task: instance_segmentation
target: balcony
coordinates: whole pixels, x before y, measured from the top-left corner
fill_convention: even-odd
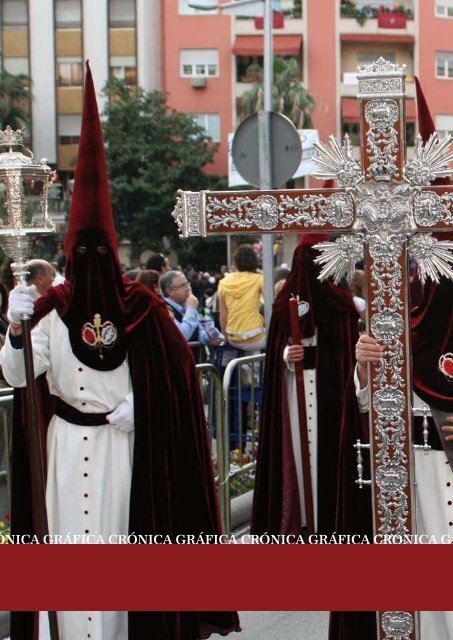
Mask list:
[[[235,17],[233,24],[233,32],[235,36],[244,36],[246,35],[263,36],[263,29],[258,27],[253,19],[242,19]],[[299,35],[303,33],[303,19],[291,17],[284,15],[283,28],[275,28],[273,31],[274,37],[279,35],[283,36],[288,35]]]
[[[413,3],[411,0],[399,3],[398,8],[394,8],[394,4],[379,2],[370,2],[366,3],[357,1],[347,0],[341,2],[340,11],[340,32],[343,41],[346,35],[353,36],[360,35],[373,41],[395,41],[406,42],[413,41],[416,32]]]

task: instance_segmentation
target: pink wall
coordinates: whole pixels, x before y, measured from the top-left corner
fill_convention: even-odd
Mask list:
[[[420,30],[419,47],[419,76],[427,102],[434,120],[436,115],[453,115],[453,79],[435,79],[435,58],[436,50],[453,52],[453,18],[435,18],[435,0],[419,0],[418,6]]]
[[[163,88],[169,95],[169,106],[187,113],[216,113],[220,115],[221,143],[213,164],[209,165],[205,168],[207,173],[222,175],[228,174],[227,146],[227,135],[232,129],[232,107],[231,102],[233,93],[232,78],[232,67],[230,17],[222,15],[178,15],[178,0],[165,0],[163,12],[163,58],[165,62],[163,70]],[[219,49],[219,77],[207,79],[206,88],[191,88],[190,79],[180,77],[179,66],[179,49]]]
[[[307,0],[307,42],[305,48],[305,55],[308,61],[308,89],[315,99],[316,104],[313,116],[313,126],[319,130],[320,138],[325,140],[329,135],[337,133],[337,78],[336,63],[337,47],[336,18],[337,4],[335,0]]]

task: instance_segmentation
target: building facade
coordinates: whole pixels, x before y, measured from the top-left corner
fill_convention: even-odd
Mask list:
[[[160,0],[3,0],[0,4],[0,45],[2,69],[14,74],[23,73],[31,78],[32,99],[29,108],[31,119],[31,144],[36,157],[45,157],[64,175],[74,173],[81,122],[84,61],[89,59],[96,83],[100,111],[105,99],[100,93],[107,80],[113,76],[124,79],[131,84],[138,84],[147,89],[161,88]]]
[[[191,2],[212,7],[212,0],[3,0],[0,4],[0,44],[2,68],[12,73],[25,73],[31,77],[33,98],[30,103],[32,144],[35,155],[47,157],[64,179],[72,177],[76,161],[81,119],[84,60],[90,60],[102,110],[104,98],[99,93],[109,77],[116,76],[147,90],[160,89],[167,92],[170,106],[191,115],[219,145],[214,162],[206,171],[222,176],[228,173],[228,136],[238,125],[238,101],[262,72],[263,52],[263,21],[247,15],[243,6],[240,15],[191,7]],[[453,0],[399,0],[398,6],[389,0],[274,0],[274,54],[297,62],[297,76],[314,98],[313,124],[321,138],[349,133],[353,142],[358,143],[359,111],[356,96],[356,69],[382,55],[391,61],[407,65],[407,138],[409,147],[413,144],[416,131],[416,115],[414,75],[419,76],[437,127],[441,132],[453,132]],[[251,14],[260,2],[250,3]]]

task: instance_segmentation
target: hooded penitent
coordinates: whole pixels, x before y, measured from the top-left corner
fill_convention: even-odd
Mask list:
[[[413,385],[416,393],[429,405],[444,411],[451,410],[453,405],[453,282],[443,277],[438,285],[429,280],[425,285],[421,302],[412,312]],[[418,114],[420,132],[425,143],[435,130],[433,121],[419,82],[416,77]],[[440,240],[453,240],[453,232],[440,232],[435,235]],[[449,178],[436,179],[434,185],[450,184]]]
[[[72,352],[81,362],[96,370],[113,370],[127,358],[134,397],[134,444],[128,532],[140,535],[168,535],[174,541],[178,534],[220,534],[220,525],[203,404],[193,357],[183,336],[172,320],[159,297],[141,285],[121,276],[117,255],[116,240],[107,182],[102,137],[91,73],[87,65],[82,132],[66,245],[68,257],[67,280],[61,285],[52,289],[38,301],[32,321],[34,325],[54,309],[68,328]],[[232,612],[129,612],[128,640],[200,640],[215,632],[223,635],[240,630],[237,615]],[[13,465],[12,532],[19,535],[33,535],[36,531],[29,475],[27,446],[23,430],[24,394],[16,389],[13,437]],[[33,640],[37,627],[33,612],[14,612],[11,619],[11,640]],[[41,429],[45,443],[47,426],[54,411],[44,375],[38,379]],[[157,579],[149,567],[150,579]]]
[[[73,352],[80,361],[95,370],[113,370],[125,360],[131,332],[143,319],[150,307],[157,303],[158,299],[144,296],[141,287],[122,276],[117,254],[117,241],[110,199],[101,126],[91,72],[87,63],[86,82],[81,134],[68,227],[65,239],[65,251],[67,256],[66,281],[53,292],[56,309],[68,329]],[[47,312],[47,301],[43,300],[37,310],[38,317]]]
[[[317,253],[311,245],[328,238],[313,234],[304,234],[294,255],[291,271],[273,306],[273,312],[268,336],[257,470],[252,521],[253,533],[298,534],[301,529],[300,501],[291,435],[285,376],[286,366],[283,360],[283,352],[290,339],[289,299],[293,293],[309,304],[309,311],[301,320],[301,337],[311,337],[317,332],[317,345],[315,353],[318,431],[318,531],[325,533],[334,531],[337,476],[338,436],[342,409],[344,386],[353,365],[354,346],[357,338],[357,313],[350,293],[328,281],[321,283],[317,278],[321,269],[312,262]]]

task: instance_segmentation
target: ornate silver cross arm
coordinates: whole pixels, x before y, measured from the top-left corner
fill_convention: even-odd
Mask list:
[[[451,174],[450,164],[453,159],[449,138],[441,139],[435,133],[425,145],[418,136],[412,158],[406,162],[404,109],[405,91],[405,69],[381,58],[374,63],[358,70],[361,134],[361,162],[356,162],[348,136],[341,143],[333,137],[317,146],[318,178],[335,178],[340,188],[315,190],[216,192],[180,192],[174,215],[182,237],[220,233],[253,234],[267,232],[292,233],[325,231],[340,234],[337,240],[316,245],[320,252],[318,262],[323,266],[321,278],[331,276],[337,281],[345,274],[351,274],[357,261],[364,257],[367,286],[367,329],[386,349],[380,364],[370,366],[370,445],[374,531],[379,536],[410,536],[415,528],[413,452],[411,423],[412,388],[410,362],[408,257],[418,260],[421,278],[431,277],[436,281],[441,275],[453,279],[453,242],[438,240],[432,233],[453,230],[453,187],[431,187],[433,179]],[[378,617],[380,640],[415,640],[417,627],[413,612],[379,612]]]

